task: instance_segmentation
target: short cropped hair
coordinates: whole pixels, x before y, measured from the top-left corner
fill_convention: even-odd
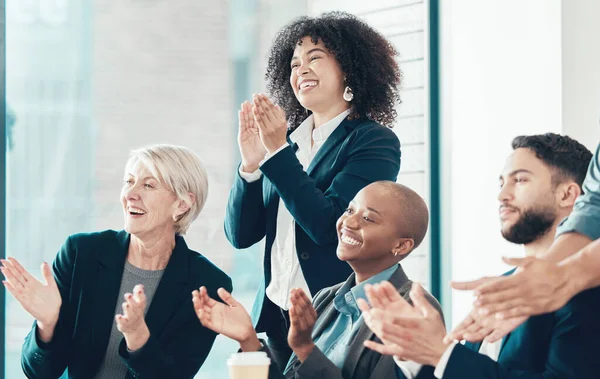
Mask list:
[[[188,211],[181,216],[175,223],[175,232],[179,235],[184,235],[193,221],[197,218],[204,206],[208,195],[208,173],[201,159],[191,150],[185,147],[165,144],[158,144],[140,148],[132,151],[126,167],[130,167],[139,161],[147,168],[154,177],[165,185],[180,200],[184,201],[189,207]],[[194,194],[195,202],[190,198],[189,193]]]
[[[575,182],[581,187],[587,174],[588,167],[592,158],[592,153],[583,145],[570,137],[552,133],[536,135],[520,136],[513,139],[512,144],[513,151],[519,148],[526,148],[534,152],[537,158],[541,160],[553,170],[552,181],[555,186],[568,180]]]

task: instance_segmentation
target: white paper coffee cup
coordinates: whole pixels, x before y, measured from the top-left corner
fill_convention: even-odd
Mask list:
[[[269,366],[271,361],[265,352],[243,352],[231,355],[227,362],[229,373],[231,379],[267,379],[268,377]]]

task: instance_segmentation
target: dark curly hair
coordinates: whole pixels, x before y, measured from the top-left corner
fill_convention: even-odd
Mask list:
[[[317,17],[300,17],[283,28],[278,34],[271,49],[266,73],[267,89],[271,97],[285,111],[288,123],[294,129],[309,115],[296,98],[289,82],[291,71],[290,63],[296,46],[305,37],[310,37],[315,45],[320,39],[327,49],[335,58],[346,77],[346,85],[352,89],[353,94],[351,118],[368,118],[385,126],[392,127],[397,114],[395,106],[400,103],[399,87],[401,79],[401,72],[395,58],[398,53],[388,40],[364,22],[352,15],[342,12],[329,12]]]
[[[572,180],[582,187],[592,157],[592,153],[584,145],[569,137],[547,132],[546,134],[525,136],[519,136],[513,139],[511,147],[515,150],[519,148],[527,148],[533,151],[539,159],[555,170],[556,174],[552,176],[554,184],[556,185],[568,179]]]

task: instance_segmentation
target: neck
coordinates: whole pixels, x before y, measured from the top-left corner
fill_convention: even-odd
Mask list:
[[[330,121],[335,117],[344,111],[350,108],[350,104],[344,101],[327,107],[322,110],[314,110],[313,113],[314,127],[315,129]]]
[[[348,262],[352,268],[355,273],[356,285],[361,283],[391,267],[398,264],[398,260],[396,257],[390,256],[395,259],[387,260],[389,259],[383,260],[380,257],[378,260],[357,262]]]
[[[524,245],[526,256],[540,256],[547,252],[550,247],[553,243],[555,238],[556,230],[558,223],[557,221],[545,234],[534,241],[528,244]],[[562,218],[558,218],[557,220],[562,220]]]
[[[173,231],[172,233],[165,233],[155,234],[151,236],[137,236],[132,234],[129,246],[127,259],[129,263],[138,268],[146,270],[161,270],[166,268],[175,246],[175,235]]]

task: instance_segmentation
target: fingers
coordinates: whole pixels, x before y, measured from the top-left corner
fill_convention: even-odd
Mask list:
[[[370,307],[366,300],[362,299],[363,298],[358,298],[357,300],[357,304],[362,313],[368,313],[371,308]]]
[[[428,317],[428,315],[433,315],[437,312],[425,297],[424,291],[419,283],[413,282],[411,291],[410,291],[409,295],[413,302],[416,308],[420,310],[421,314],[425,317]]]
[[[144,292],[144,288],[143,285],[139,284],[134,287],[133,292],[133,297],[136,302],[142,307],[145,309],[146,301],[146,296]]]
[[[20,291],[24,290],[27,283],[24,279],[18,272],[11,263],[5,260],[1,260],[3,265],[0,270],[7,280],[13,287],[16,291]]]
[[[240,306],[240,304],[228,291],[223,288],[218,288],[217,293],[222,300],[228,305],[232,307],[236,307]],[[206,292],[206,287],[201,287],[204,288],[205,297],[210,298]]]
[[[455,340],[461,340],[463,339],[463,335],[467,328],[469,326],[475,322],[474,318],[469,314],[461,323],[444,338],[444,342],[447,343],[451,342]]]
[[[491,280],[484,283],[475,290],[475,295],[480,296],[484,294],[496,293],[509,290],[513,293],[519,293],[519,290],[522,289],[521,284],[523,283],[524,279],[522,275],[513,275],[511,276],[495,278],[495,280]]]
[[[50,266],[47,262],[43,262],[41,266],[41,272],[43,277],[46,284],[46,285],[51,286],[56,288],[57,286],[52,270]]]
[[[495,315],[498,320],[503,320],[515,318],[528,317],[534,314],[533,308],[529,306],[515,306],[514,308],[501,312],[496,313]]]
[[[372,285],[368,284],[366,285],[365,286],[365,293],[369,302],[372,307],[382,309],[385,307],[385,302],[381,297],[379,292],[377,289],[378,284]]]
[[[403,353],[403,349],[396,345],[386,345],[369,340],[364,341],[364,346],[383,355],[394,355],[401,356]]]
[[[384,281],[379,284],[378,292],[383,300],[390,303],[401,300],[405,300],[400,295],[397,289],[388,281]]]
[[[487,341],[491,343],[495,342],[501,339],[527,320],[527,317],[517,317],[502,321],[500,324],[499,323],[496,327],[485,339]]]
[[[500,293],[480,296],[474,303],[476,307],[480,307],[479,312],[480,315],[485,316],[500,312],[509,311],[517,308],[523,306],[526,299],[519,298],[517,293],[511,294],[512,291],[504,291]]]
[[[496,278],[490,277],[485,277],[472,281],[457,282],[453,281],[451,283],[451,287],[457,290],[474,290],[478,287],[484,284],[489,282]]]

